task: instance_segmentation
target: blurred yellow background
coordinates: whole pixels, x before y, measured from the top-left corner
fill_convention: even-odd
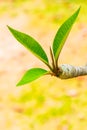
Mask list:
[[[79,15],[64,46],[59,59],[59,64],[61,64],[84,65],[87,63],[87,14],[87,2],[82,0],[49,0],[51,1],[45,0],[0,0],[0,62],[0,121],[0,130],[48,130],[46,129],[53,130],[87,130],[87,76],[80,77],[67,80],[61,80],[52,76],[45,76],[29,84],[20,87],[16,87],[16,84],[23,75],[26,70],[33,67],[43,67],[47,69],[45,65],[41,62],[16,41],[9,31],[6,25],[8,25],[20,31],[28,34],[35,38],[47,52],[49,59],[50,57],[49,52],[49,48],[52,44],[52,42],[56,32],[61,24],[70,16],[72,15],[79,6],[81,6],[81,10]]]

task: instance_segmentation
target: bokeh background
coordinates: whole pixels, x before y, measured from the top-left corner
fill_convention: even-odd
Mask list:
[[[50,58],[49,52],[49,48],[52,44],[55,34],[59,27],[69,16],[73,14],[78,7],[81,6],[81,11],[64,46],[59,59],[59,64],[67,64],[78,65],[78,66],[87,64],[87,1],[79,0],[0,0],[0,130],[48,130],[46,129],[53,130],[87,130],[87,76],[80,77],[67,80],[61,80],[52,76],[45,76],[29,84],[20,87],[16,87],[16,84],[24,74],[27,69],[34,67],[43,67],[47,69],[46,66],[35,57],[19,43],[17,42],[9,31],[6,25],[8,25],[16,29],[26,33],[30,35],[36,39],[43,47],[47,53],[49,58]]]

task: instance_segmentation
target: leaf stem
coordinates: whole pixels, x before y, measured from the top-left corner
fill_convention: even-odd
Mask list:
[[[50,48],[50,52],[52,63],[53,70],[55,70],[55,63],[52,51],[51,46]]]
[[[46,64],[51,71],[53,72],[53,68],[48,64]]]
[[[50,52],[52,63],[53,71],[52,69],[53,75],[54,75],[58,76],[59,74],[59,69],[57,63],[57,62],[54,57],[51,47],[50,48]]]

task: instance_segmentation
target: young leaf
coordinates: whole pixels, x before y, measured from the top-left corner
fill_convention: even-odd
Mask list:
[[[29,70],[24,74],[24,75],[20,81],[18,82],[17,86],[23,85],[31,82],[46,74],[48,73],[48,71],[41,68],[33,68]]]
[[[66,40],[69,33],[72,27],[72,26],[74,23],[77,17],[80,10],[80,8],[70,17],[68,17],[70,18],[66,20],[61,26],[58,30],[54,39],[52,49],[53,49],[53,53],[56,61],[56,63],[59,57],[59,55],[65,42],[65,40]]]
[[[37,41],[30,36],[24,33],[18,31],[14,29],[9,26],[8,27],[8,28],[15,38],[24,46],[29,50],[42,61],[47,65],[49,65],[48,59],[46,53],[45,52]]]

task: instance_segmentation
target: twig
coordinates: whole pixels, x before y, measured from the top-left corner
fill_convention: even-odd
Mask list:
[[[74,78],[75,77],[87,75],[87,66],[81,66],[81,67],[69,65],[70,64],[64,64],[59,67],[60,72],[58,76],[59,78],[64,79]]]

